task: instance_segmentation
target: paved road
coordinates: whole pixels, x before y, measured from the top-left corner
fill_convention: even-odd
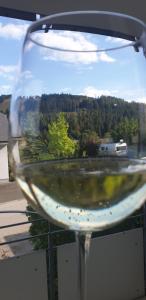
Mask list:
[[[8,202],[11,201],[15,200],[24,199],[24,197],[21,192],[16,182],[13,182],[9,183],[0,183],[0,203]]]

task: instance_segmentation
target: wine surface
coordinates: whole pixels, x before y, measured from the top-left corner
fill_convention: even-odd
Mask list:
[[[44,212],[47,216],[61,225],[74,229],[79,226],[79,230],[88,230],[88,227],[93,230],[98,229],[98,221],[111,222],[116,222],[121,214],[121,219],[132,213],[132,211],[140,206],[141,202],[144,203],[146,192],[146,179],[145,164],[136,160],[129,160],[125,158],[101,158],[99,159],[81,159],[53,161],[40,162],[36,164],[25,165],[17,169],[17,180],[22,190],[30,201],[39,205],[40,212]],[[108,225],[103,224],[103,227]]]

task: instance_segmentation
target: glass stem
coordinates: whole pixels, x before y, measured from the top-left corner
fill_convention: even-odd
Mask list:
[[[92,233],[91,232],[85,233],[80,232],[76,232],[76,238],[77,252],[77,256],[78,274],[78,300],[87,300],[87,274],[88,262],[90,247],[91,241],[91,237]]]

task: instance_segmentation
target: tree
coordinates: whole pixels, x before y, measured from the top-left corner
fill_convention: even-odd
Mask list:
[[[104,139],[108,141],[108,142],[112,142],[112,136],[110,132],[106,132],[104,135]]]
[[[115,141],[119,141],[120,139],[124,139],[127,143],[131,144],[132,142],[132,137],[136,136],[138,133],[138,120],[133,118],[131,119],[129,119],[126,117],[118,124],[112,132],[112,136]]]
[[[68,136],[68,130],[69,126],[65,118],[63,113],[60,113],[56,121],[54,121],[48,125],[48,141],[49,139],[48,151],[52,159],[57,158],[61,158],[70,157],[74,155],[76,148],[76,142]]]
[[[94,131],[90,131],[88,130],[82,133],[84,134],[81,135],[80,142],[80,147],[79,151],[81,156],[84,155],[85,152],[87,156],[91,156],[92,157],[97,155],[97,146],[99,142],[99,138],[96,132]]]
[[[60,113],[56,120],[52,122],[48,125],[48,129],[47,138],[48,143],[47,150],[48,154],[48,159],[52,159],[69,157],[74,155],[76,148],[76,142],[69,137],[68,134],[68,126],[69,128],[67,121],[66,121],[63,113]],[[43,218],[39,223],[35,222],[30,227],[30,232],[32,236],[33,236],[37,234],[43,234],[47,232],[48,232],[50,224],[46,221]],[[35,249],[43,248],[47,248],[48,238],[46,235],[43,239],[38,237],[32,240]],[[29,220],[32,221],[41,216],[38,215],[29,215]],[[62,235],[62,241],[66,241],[66,235]],[[56,238],[55,243],[61,242],[60,238]],[[68,233],[68,238],[72,238],[72,234]],[[28,207],[28,211],[33,210],[29,205]],[[40,157],[43,157],[42,153],[40,153]],[[36,151],[31,147],[32,151]],[[38,142],[39,141],[36,141],[36,146]]]
[[[36,115],[35,113],[31,113],[29,117],[27,115],[27,122],[25,121],[28,126],[24,128],[26,133],[22,141],[21,151],[21,155],[22,161],[28,163],[33,162],[53,159],[60,158],[70,157],[74,155],[77,145],[75,141],[68,136],[68,132],[69,126],[67,122],[63,113],[61,113],[54,119],[56,120],[51,121],[44,116],[39,115],[39,121],[36,127],[35,123]],[[37,132],[34,131],[37,127]]]

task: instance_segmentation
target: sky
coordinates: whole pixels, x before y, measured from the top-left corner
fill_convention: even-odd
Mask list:
[[[20,54],[24,36],[27,26],[28,26],[26,22],[17,20],[10,18],[0,17],[0,94],[7,94],[11,93],[14,88],[15,83],[16,79],[16,75],[20,58]]]
[[[119,46],[126,45],[127,41],[110,37],[91,34],[85,34],[77,32],[55,32],[50,30],[48,34],[39,32],[33,34],[32,38],[46,47],[41,47],[30,41],[26,44],[25,51],[22,57],[22,47],[26,31],[30,22],[8,18],[0,17],[0,85],[0,94],[7,94],[14,93],[28,96],[32,95],[35,96],[44,93],[66,93],[98,97],[102,95],[109,95],[122,98],[128,101],[135,101],[146,102],[146,71],[145,73],[146,62],[141,49],[139,53],[135,52],[132,46],[123,49],[111,51],[105,51],[105,49]],[[77,50],[74,52],[53,50],[47,47],[59,47],[62,50]],[[82,52],[84,51],[99,50],[103,49],[103,52]],[[20,59],[22,62],[22,68],[20,74]]]

